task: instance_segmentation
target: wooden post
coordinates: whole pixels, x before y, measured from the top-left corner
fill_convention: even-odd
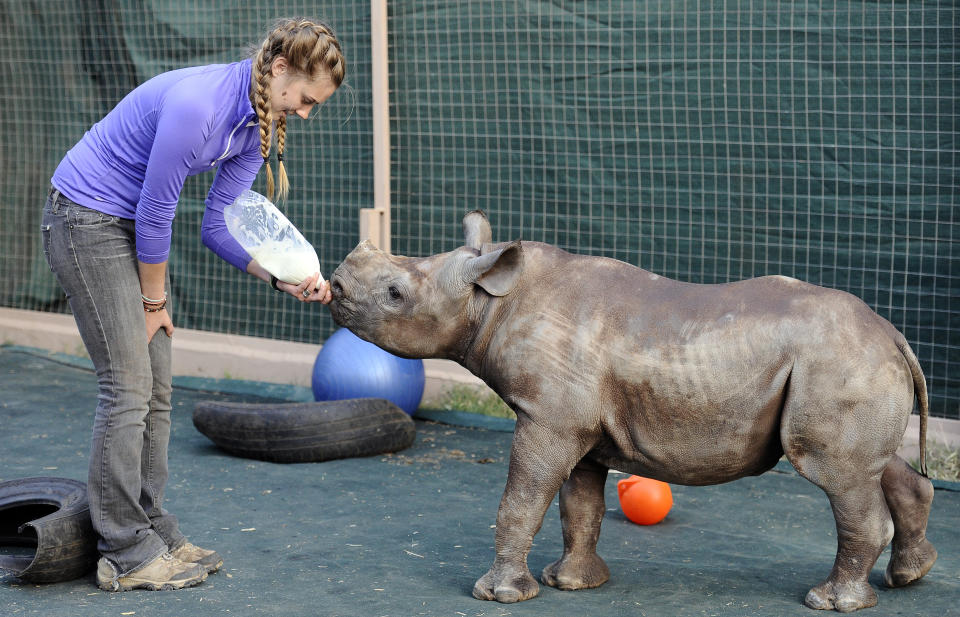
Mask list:
[[[360,240],[369,239],[374,245],[382,250],[389,252],[390,248],[389,210],[377,208],[362,208],[360,211],[360,220],[359,224]]]
[[[374,199],[373,208],[362,208],[360,215],[360,240],[370,239],[379,249],[390,252],[391,227],[390,206],[391,189],[390,166],[389,82],[387,20],[387,0],[371,0],[371,40],[372,60],[371,75],[372,83],[373,165]]]

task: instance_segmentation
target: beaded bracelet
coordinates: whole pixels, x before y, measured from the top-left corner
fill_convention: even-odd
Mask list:
[[[157,300],[151,299],[147,297],[141,293],[141,297],[142,301],[146,304],[158,304],[165,303],[167,299],[168,295],[166,291],[164,291],[162,299]]]
[[[163,299],[159,300],[152,299],[147,297],[141,293],[141,297],[145,313],[146,312],[158,312],[164,310],[167,303],[168,293],[164,291]]]

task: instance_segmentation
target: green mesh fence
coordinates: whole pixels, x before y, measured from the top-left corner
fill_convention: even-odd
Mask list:
[[[312,16],[329,22],[340,37],[348,63],[347,84],[307,121],[292,117],[287,135],[285,161],[293,188],[283,209],[317,248],[324,274],[329,273],[358,240],[358,209],[372,203],[369,6],[364,3],[267,2],[187,1],[143,2],[107,0],[21,2],[5,0],[0,4],[0,51],[5,59],[3,79],[9,87],[3,99],[16,111],[0,120],[5,137],[0,146],[4,163],[0,263],[0,305],[59,312],[70,310],[42,255],[39,233],[40,216],[52,173],[64,153],[130,89],[158,73],[183,66],[235,61],[249,56],[278,16]],[[200,227],[206,194],[213,179],[213,172],[188,178],[176,214],[170,263],[175,325],[179,327],[319,343],[335,328],[325,309],[286,300],[263,283],[230,267],[201,244]],[[263,173],[253,189],[266,191]]]
[[[569,250],[610,256],[683,281],[714,283],[767,274],[782,274],[853,292],[894,323],[911,340],[927,376],[934,415],[960,417],[960,251],[958,225],[958,3],[885,2],[671,1],[478,2],[426,3],[393,7],[390,23],[395,238],[394,252],[421,255],[459,245],[458,218],[468,207],[487,210],[499,240],[518,238],[551,242]]]
[[[672,277],[709,284],[774,273],[851,291],[893,322],[911,341],[927,376],[934,415],[960,418],[958,170],[958,2],[885,2],[663,1],[439,2],[415,0],[389,3],[393,250],[398,254],[427,255],[460,245],[460,217],[471,208],[487,210],[497,238],[547,241],[573,251],[614,257]],[[158,72],[187,65],[238,60],[276,16],[302,14],[324,17],[339,31],[348,57],[348,85],[320,110],[316,119],[292,125],[287,144],[294,192],[284,209],[316,246],[328,274],[358,240],[358,208],[372,206],[369,3],[122,1],[0,1],[4,96],[0,217],[0,305],[49,311],[68,310],[43,260],[36,231],[49,175],[64,152],[130,88]],[[321,342],[335,327],[324,310],[287,300],[226,265],[199,244],[199,224],[210,175],[190,178],[178,210],[171,263],[178,326],[307,342]]]

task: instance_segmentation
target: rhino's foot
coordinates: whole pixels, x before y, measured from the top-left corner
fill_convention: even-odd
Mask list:
[[[877,594],[867,582],[835,583],[829,580],[811,589],[806,596],[805,603],[810,608],[823,610],[828,609],[834,609],[840,612],[851,612],[859,609],[871,607],[877,604]]]
[[[906,548],[898,547],[895,542],[892,551],[892,555],[887,567],[884,578],[887,587],[898,587],[906,585],[924,576],[933,566],[937,558],[937,552],[933,545],[925,538],[917,546]]]
[[[549,565],[543,570],[541,579],[544,584],[563,590],[572,590],[592,588],[598,587],[606,582],[610,577],[609,569],[603,560],[595,553],[576,557],[565,555],[555,562]]]
[[[521,571],[502,569],[494,567],[475,583],[472,596],[481,600],[495,600],[502,603],[512,603],[526,600],[535,597],[539,592],[539,585],[525,568]]]

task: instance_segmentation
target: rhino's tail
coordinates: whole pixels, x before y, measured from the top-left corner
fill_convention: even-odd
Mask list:
[[[918,402],[919,410],[919,458],[920,472],[927,478],[926,451],[926,443],[928,412],[928,398],[925,378],[918,360],[903,335],[898,332],[895,338],[896,344],[906,360],[912,374],[914,385],[914,392]]]

